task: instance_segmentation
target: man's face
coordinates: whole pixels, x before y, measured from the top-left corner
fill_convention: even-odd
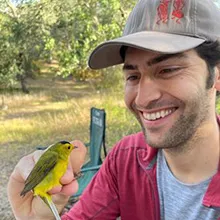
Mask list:
[[[211,107],[210,106],[210,97],[209,92],[206,88],[206,81],[208,74],[206,63],[200,58],[194,50],[174,55],[161,54],[132,48],[128,48],[123,69],[125,77],[125,102],[128,108],[135,114],[143,129],[147,143],[151,146],[157,148],[172,148],[183,145],[195,134],[197,130],[210,116]]]

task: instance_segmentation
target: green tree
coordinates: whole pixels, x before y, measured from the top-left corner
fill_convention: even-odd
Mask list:
[[[60,68],[59,74],[63,76],[73,75],[75,78],[83,80],[91,76],[97,75],[97,71],[92,72],[88,70],[87,65],[88,56],[95,45],[118,36],[121,34],[121,30],[124,25],[129,10],[124,6],[130,2],[130,8],[134,1],[104,0],[89,0],[85,1],[79,0],[72,2],[66,3],[65,7],[61,7],[62,12],[59,17],[58,21],[53,28],[54,37],[57,41],[57,59],[59,60]]]
[[[0,53],[4,56],[1,63],[0,82],[5,85],[12,84],[16,81],[20,81],[23,92],[29,93],[28,92],[25,81],[27,77],[33,77],[35,68],[34,61],[38,59],[43,52],[46,42],[43,40],[48,38],[46,37],[50,35],[50,30],[51,20],[50,14],[48,10],[49,6],[48,1],[42,2],[35,1],[21,2],[17,5],[13,5],[9,0],[5,0],[4,3],[5,9],[1,11],[2,22],[1,23],[1,28],[4,32],[3,36],[1,40],[1,49]],[[6,78],[8,79],[6,82]]]
[[[136,1],[132,0],[66,0],[65,2],[60,0],[33,0],[19,1],[14,4],[9,0],[0,0],[0,29],[1,33],[0,40],[0,53],[1,57],[0,66],[0,83],[6,85],[13,85],[16,81],[20,81],[23,91],[28,92],[25,82],[27,77],[33,77],[36,71],[35,61],[42,59],[46,61],[57,60],[59,64],[59,69],[58,74],[64,77],[71,75],[77,79],[83,80],[92,77],[97,77],[101,78],[100,72],[96,71],[90,71],[87,66],[88,56],[95,45],[120,35],[129,11]]]

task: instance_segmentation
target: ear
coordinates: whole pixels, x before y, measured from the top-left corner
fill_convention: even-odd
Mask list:
[[[217,91],[220,91],[220,64],[219,64],[215,67],[214,72],[215,70],[215,78],[214,83],[215,81],[214,86]]]

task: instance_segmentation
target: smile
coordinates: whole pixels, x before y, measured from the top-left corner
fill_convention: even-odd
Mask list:
[[[176,109],[177,108],[173,108],[171,109],[163,110],[151,113],[147,113],[143,112],[143,117],[145,120],[152,121],[162,118],[163,118],[173,113]]]

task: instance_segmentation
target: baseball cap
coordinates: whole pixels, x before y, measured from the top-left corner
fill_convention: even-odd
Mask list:
[[[182,52],[196,47],[207,41],[215,41],[220,39],[220,9],[214,4],[212,0],[139,0],[134,8],[128,17],[122,37],[107,41],[101,44],[94,49],[89,58],[88,64],[91,69],[99,69],[123,63],[123,60],[120,54],[121,46],[127,46],[164,53],[172,54]]]

